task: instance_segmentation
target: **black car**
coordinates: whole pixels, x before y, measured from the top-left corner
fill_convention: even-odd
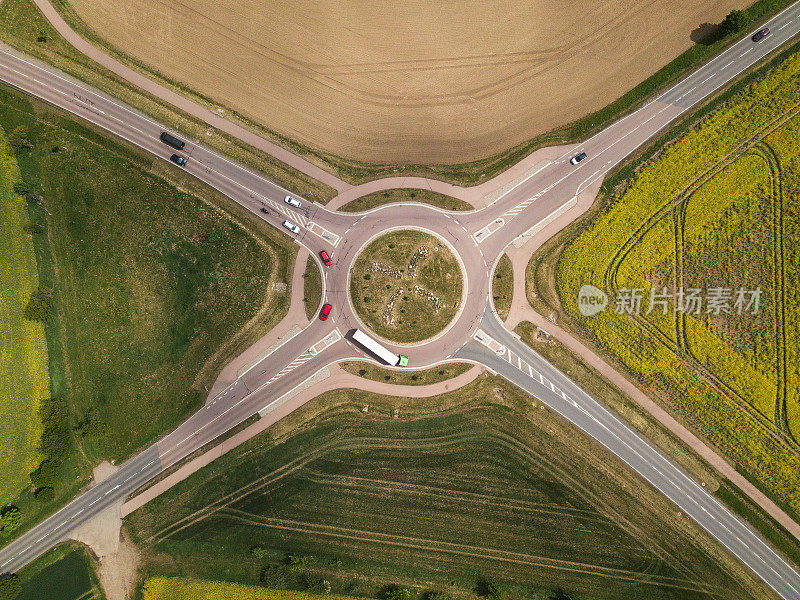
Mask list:
[[[166,132],[162,132],[160,136],[161,141],[166,144],[171,146],[176,149],[181,150],[185,147],[185,142],[173,136]]]
[[[170,159],[171,161],[180,166],[185,166],[187,162],[187,159],[177,154],[173,154]]]
[[[269,210],[267,208],[263,207],[261,207],[260,211],[266,214],[269,214]]]
[[[753,42],[758,42],[768,35],[769,35],[770,31],[769,28],[765,28],[755,33],[751,38]]]

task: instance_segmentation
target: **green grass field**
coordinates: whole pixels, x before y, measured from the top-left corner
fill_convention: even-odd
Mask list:
[[[20,181],[20,173],[14,154],[0,126],[0,265],[0,367],[0,414],[4,415],[0,427],[0,506],[15,498],[23,488],[30,485],[29,473],[37,467],[40,459],[38,449],[42,428],[38,413],[40,401],[50,395],[47,345],[42,324],[25,320],[23,313],[31,292],[37,289],[39,281],[32,239],[24,230],[29,221],[25,200],[12,190],[14,183]]]
[[[305,310],[307,318],[311,319],[315,316],[321,305],[322,295],[322,280],[319,268],[314,258],[309,256],[307,260],[304,278],[304,300]]]
[[[144,552],[142,576],[176,576],[305,589],[321,578],[331,583],[331,593],[375,597],[386,584],[411,587],[414,599],[427,590],[444,589],[454,598],[474,598],[476,582],[483,578],[501,585],[510,600],[546,597],[557,588],[594,600],[736,598],[761,598],[767,593],[757,581],[658,494],[608,456],[606,452],[499,378],[484,376],[465,388],[438,397],[415,400],[383,397],[352,390],[325,393],[260,436],[218,460],[129,517],[126,525]],[[288,552],[307,556],[302,576],[284,571],[280,565]],[[251,551],[261,546],[261,558]]]
[[[461,300],[463,281],[458,261],[447,247],[435,237],[420,231],[408,230],[388,233],[371,242],[358,256],[352,269],[350,287],[352,302],[357,313],[367,326],[379,335],[398,342],[415,342],[429,338],[444,329],[457,313]]]
[[[176,424],[198,405],[221,367],[271,328],[287,310],[290,290],[279,291],[275,284],[288,281],[287,272],[295,251],[280,234],[247,216],[246,212],[166,163],[152,159],[7,88],[0,88],[0,126],[9,131],[21,124],[28,126],[36,149],[19,153],[20,176],[45,198],[44,207],[29,206],[33,221],[47,230],[33,235],[42,286],[55,288],[55,316],[46,328],[54,393],[67,401],[75,451],[65,453],[54,500],[41,504],[25,492],[18,500],[27,526],[85,484],[91,468],[101,459],[122,459]]]
[[[104,600],[105,596],[99,584],[92,560],[82,546],[61,546],[52,551],[25,568],[20,574],[22,590],[15,600]]]
[[[800,130],[799,79],[800,55],[795,46],[738,86],[740,90],[703,109],[691,127],[680,123],[674,132],[647,150],[641,168],[629,166],[606,187],[617,191],[588,223],[584,221],[553,241],[529,264],[528,273],[543,313],[555,312],[563,324],[591,340],[609,360],[626,371],[655,397],[665,403],[736,464],[738,469],[794,514],[800,513],[800,383],[796,369],[800,328],[800,314],[789,296],[800,280],[796,249],[800,241],[800,215],[795,200],[800,192],[800,152],[796,143]],[[675,308],[678,289],[699,288],[705,302],[713,287],[728,290],[728,306],[718,314],[705,303],[698,313],[685,314]],[[586,283],[605,289],[611,299],[610,309],[589,318],[579,314],[576,301],[579,288]],[[621,290],[640,288],[643,298],[641,315],[616,314],[613,306]],[[736,309],[736,291],[761,289],[759,312]],[[646,314],[651,289],[660,292],[664,286],[673,297],[664,315],[661,308]],[[555,286],[557,298],[547,288]]]
[[[462,211],[474,210],[473,206],[466,202],[450,196],[423,189],[390,189],[369,194],[351,201],[342,206],[339,210],[345,212],[357,212],[364,211],[387,204],[402,202],[417,202],[427,204],[447,210]]]
[[[513,272],[511,262],[507,254],[503,254],[494,272],[494,276],[492,280],[492,293],[494,305],[500,317],[503,321],[507,318],[511,306],[513,294]]]
[[[409,371],[405,369],[385,369],[368,362],[352,362],[347,361],[339,363],[340,367],[348,372],[370,380],[402,385],[427,385],[450,379],[462,374],[470,369],[472,365],[468,363],[449,363],[420,371]]]
[[[325,594],[313,594],[270,589],[263,587],[252,586],[215,581],[196,581],[177,578],[154,577],[145,582],[143,590],[143,600],[321,600],[325,599],[334,600],[355,600],[345,596],[332,596]]]

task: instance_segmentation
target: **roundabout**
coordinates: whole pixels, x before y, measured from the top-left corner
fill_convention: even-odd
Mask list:
[[[466,292],[462,266],[443,240],[427,232],[416,230],[398,230],[383,235],[369,242],[358,255],[354,262],[349,285],[350,298],[357,317],[373,332],[384,339],[398,343],[415,343],[431,338],[442,332],[458,313],[463,304],[463,296]]]

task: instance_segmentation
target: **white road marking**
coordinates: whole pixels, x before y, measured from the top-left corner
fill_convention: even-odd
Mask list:
[[[726,68],[735,62],[732,59],[731,61],[727,63],[723,66],[720,69],[720,71],[724,70]]]

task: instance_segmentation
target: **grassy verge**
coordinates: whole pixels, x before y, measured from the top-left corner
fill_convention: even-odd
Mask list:
[[[448,248],[436,238],[421,231],[393,231],[371,242],[357,258],[352,270],[350,289],[355,310],[367,326],[381,336],[399,342],[415,342],[429,338],[441,331],[455,316],[461,300],[463,282],[458,262]]]
[[[178,578],[155,577],[147,580],[144,585],[143,592],[143,600],[226,600],[240,598],[246,598],[250,600],[321,600],[325,599],[336,600],[356,600],[346,596],[331,596],[325,592],[324,582],[320,582],[320,589],[318,593],[290,592],[257,586],[250,586],[214,581],[194,581]]]
[[[326,202],[336,194],[335,190],[311,178],[265,153],[252,147],[237,139],[211,128],[205,123],[183,112],[129,83],[86,57],[65,41],[48,22],[31,0],[4,0],[0,5],[0,39],[14,48],[36,57],[105,92],[192,138],[196,139],[261,172],[267,177],[309,199]],[[46,38],[45,42],[37,42],[38,38]]]
[[[99,583],[93,562],[86,549],[78,544],[71,543],[57,547],[27,566],[18,575],[23,588],[15,600],[104,600],[105,596]]]
[[[648,439],[700,481],[705,482],[708,490],[714,491],[720,487],[720,480],[715,470],[703,460],[683,442],[665,428],[646,411],[634,403],[613,384],[558,341],[552,338],[546,342],[536,341],[536,326],[524,320],[514,330],[524,342],[565,374],[591,396],[599,399],[627,422],[633,425]]]
[[[620,117],[633,111],[644,102],[709,60],[742,35],[735,34],[724,38],[712,37],[694,45],[641,83],[605,107],[575,121],[535,137],[502,153],[471,162],[448,165],[399,165],[375,164],[357,161],[302,145],[230,111],[228,117],[315,163],[350,183],[359,183],[383,177],[421,175],[467,186],[479,184],[499,174],[538,148],[583,139],[601,130]],[[83,23],[65,0],[55,0],[53,4],[74,30],[109,54],[166,86],[175,90],[212,109],[218,108],[212,100],[150,69],[145,65],[121,53]],[[791,0],[758,0],[746,10],[752,25],[764,21],[790,4]]]
[[[306,269],[304,275],[304,294],[303,303],[304,301],[306,315],[308,319],[312,319],[320,308],[322,297],[322,280],[319,268],[314,258],[309,256],[307,260]]]
[[[511,308],[513,293],[513,274],[511,260],[505,253],[500,259],[494,272],[494,276],[492,280],[492,294],[494,306],[501,319],[505,321]]]
[[[216,461],[127,518],[126,525],[143,551],[142,579],[157,576],[216,580],[313,592],[323,579],[333,594],[378,597],[388,584],[409,587],[411,599],[436,588],[455,598],[475,598],[490,581],[510,600],[551,597],[555,589],[597,600],[709,599],[713,597],[762,598],[766,593],[761,584],[662,497],[569,424],[532,404],[529,397],[501,379],[484,375],[468,386],[434,398],[414,399],[384,397],[354,390],[335,390],[320,396],[255,438]]]
[[[468,371],[473,366],[468,363],[449,363],[421,371],[402,371],[385,369],[366,362],[352,362],[347,361],[339,363],[341,368],[348,372],[370,380],[402,385],[427,385],[451,379]]]
[[[63,399],[67,413],[67,444],[55,473],[48,474],[54,494],[35,498],[27,489],[16,501],[24,516],[20,533],[64,502],[89,480],[90,468],[103,458],[120,460],[179,422],[196,407],[221,367],[273,326],[288,309],[289,291],[279,291],[275,284],[288,281],[287,271],[295,250],[279,233],[249,216],[247,212],[189,176],[107,137],[51,108],[7,88],[0,88],[0,126],[9,130],[25,124],[36,147],[18,156],[22,179],[44,198],[43,205],[29,204],[31,220],[47,233],[33,234],[40,283],[54,289],[55,317],[45,327],[50,361],[52,397]]]
[[[445,210],[462,211],[475,210],[471,204],[453,197],[429,190],[421,189],[391,189],[389,190],[375,192],[351,201],[338,209],[344,212],[362,212],[386,204],[404,202],[418,202],[431,205]]]
[[[755,528],[768,540],[794,562],[800,565],[800,542],[751,500],[737,487],[726,478],[721,478],[717,472],[685,444],[644,410],[635,404],[604,377],[556,340],[552,339],[548,342],[535,341],[535,326],[528,322],[522,322],[515,330],[525,342],[552,364],[565,373],[591,396],[599,399],[641,432],[667,455],[672,458],[698,480],[706,484],[706,488],[734,512]]]
[[[39,280],[32,237],[36,234],[26,232],[30,222],[24,197],[13,190],[21,181],[15,154],[0,124],[0,253],[0,308],[0,339],[4,340],[3,350],[0,354],[0,414],[14,416],[3,420],[0,426],[0,506],[16,497],[22,489],[30,485],[29,473],[37,467],[41,458],[39,449],[42,427],[39,411],[42,401],[50,396],[47,345],[43,324],[25,319],[25,310],[32,293],[38,289]]]

